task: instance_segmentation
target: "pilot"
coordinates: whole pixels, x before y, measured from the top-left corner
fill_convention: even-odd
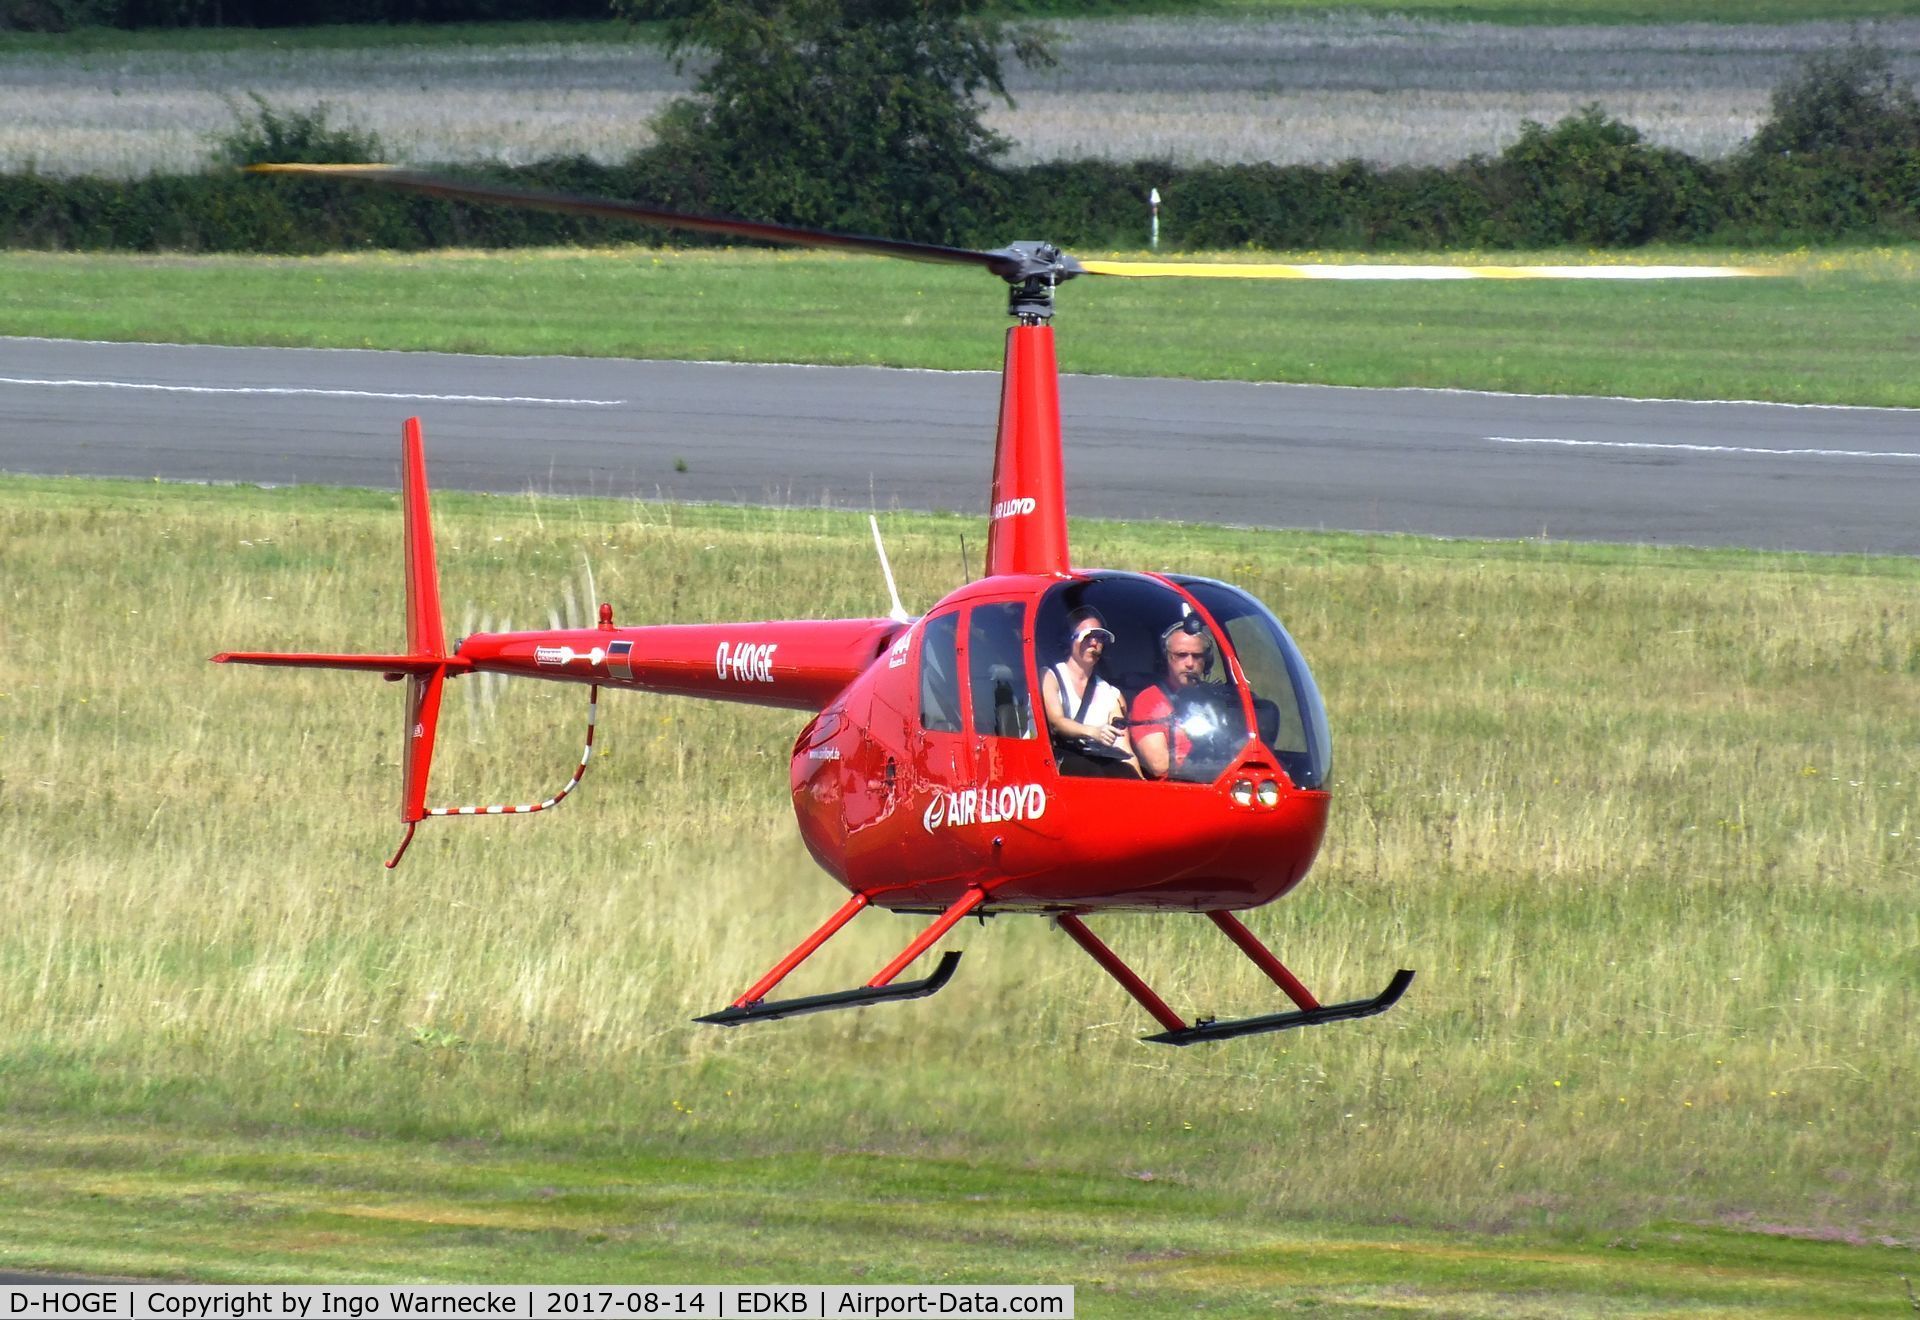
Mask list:
[[[1213,661],[1213,640],[1197,616],[1188,615],[1165,630],[1161,637],[1166,674],[1165,680],[1142,690],[1134,699],[1130,712],[1134,746],[1143,774],[1149,778],[1164,779],[1185,764],[1193,751],[1192,737],[1179,718],[1177,708],[1184,704],[1183,698],[1197,694]]]
[[[1113,636],[1096,610],[1087,607],[1073,612],[1068,621],[1068,657],[1044,671],[1041,681],[1043,704],[1062,773],[1106,777],[1139,777],[1139,765],[1125,726],[1127,708],[1121,691],[1098,676],[1098,666]]]

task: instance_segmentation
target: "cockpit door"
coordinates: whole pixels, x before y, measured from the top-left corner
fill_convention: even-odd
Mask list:
[[[963,612],[957,608],[930,615],[922,626],[916,655],[918,679],[917,717],[911,741],[915,777],[923,781],[951,785],[964,774],[967,764],[967,732],[961,668],[960,627]]]
[[[1054,777],[1034,680],[1030,601],[1025,596],[974,601],[968,609],[965,626],[965,663],[972,802],[962,807],[979,821],[977,833],[990,869],[1000,874],[1017,873],[1034,862],[1033,847],[1040,838]]]

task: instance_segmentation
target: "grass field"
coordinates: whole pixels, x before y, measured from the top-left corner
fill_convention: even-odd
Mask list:
[[[1071,372],[1698,398],[1920,406],[1910,347],[1920,334],[1914,251],[1898,249],[1819,253],[1638,252],[1634,260],[1780,264],[1788,278],[1622,285],[1506,281],[1407,283],[1078,280],[1060,292],[1060,364]],[[343,256],[308,259],[0,254],[0,334],[99,339],[830,363],[996,370],[1006,322],[1001,284],[970,271],[824,254],[634,250]],[[1410,261],[1587,261],[1590,253],[1408,255]],[[1341,259],[1311,254],[1236,254],[1236,259]]]
[[[550,819],[430,824],[400,872],[378,866],[396,836],[397,693],[353,676],[212,671],[202,657],[226,646],[386,647],[399,636],[398,518],[390,495],[8,479],[0,483],[0,871],[10,919],[0,931],[0,1264],[207,1277],[1046,1279],[1080,1284],[1083,1315],[1268,1314],[1279,1305],[1358,1315],[1905,1314],[1920,1235],[1920,1026],[1913,755],[1920,723],[1920,565],[1880,561],[1075,524],[1076,560],[1226,576],[1275,604],[1315,664],[1335,725],[1336,821],[1316,875],[1255,925],[1325,993],[1369,994],[1395,965],[1422,973],[1403,1005],[1373,1021],[1200,1052],[1144,1047],[1140,1016],[1055,931],[1009,919],[967,932],[963,975],[936,1000],[720,1034],[686,1020],[723,1002],[838,901],[794,840],[783,787],[794,716],[617,694],[602,712],[602,758],[576,800]],[[878,594],[862,521],[833,514],[444,496],[438,511],[450,630],[542,618],[588,557],[622,622],[874,611]],[[576,692],[455,684],[435,796],[521,799],[566,777],[584,716]],[[1265,998],[1196,922],[1111,919],[1101,930],[1182,1003],[1227,1013]],[[971,520],[890,517],[887,538],[911,608],[954,586],[955,539]],[[877,918],[823,954],[814,989],[862,978],[899,940],[905,919]]]

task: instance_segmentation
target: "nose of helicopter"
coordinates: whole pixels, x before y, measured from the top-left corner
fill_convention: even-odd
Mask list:
[[[1279,898],[1304,879],[1318,853],[1328,822],[1330,799],[1326,792],[1296,790],[1277,776],[1259,771],[1228,775],[1208,793],[1204,807],[1197,803],[1186,828],[1188,844],[1167,861],[1179,863],[1161,880],[1132,895],[1133,903],[1147,907],[1238,909],[1258,907]]]
[[[1222,868],[1247,879],[1251,907],[1281,896],[1304,878],[1320,850],[1329,818],[1330,795],[1323,791],[1301,791],[1283,787],[1270,778],[1254,779],[1254,800],[1251,808],[1241,805],[1238,781],[1230,781],[1229,795],[1237,828],[1231,831],[1223,848]]]
[[[1240,910],[1261,906],[1285,894],[1304,878],[1317,854],[1327,826],[1330,798],[1325,791],[1295,789],[1281,775],[1235,772],[1208,786],[1102,780],[1059,780],[1049,788],[1045,841],[1032,840],[1015,875],[1001,875],[992,889],[994,907],[1003,910],[1159,911]]]

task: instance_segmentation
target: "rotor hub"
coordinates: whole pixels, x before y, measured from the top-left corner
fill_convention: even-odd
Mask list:
[[[1058,284],[1083,272],[1079,263],[1052,244],[1035,241],[1021,241],[990,254],[997,259],[992,269],[1009,283],[1009,314],[1023,324],[1040,324],[1050,319],[1054,309],[1054,289]]]

